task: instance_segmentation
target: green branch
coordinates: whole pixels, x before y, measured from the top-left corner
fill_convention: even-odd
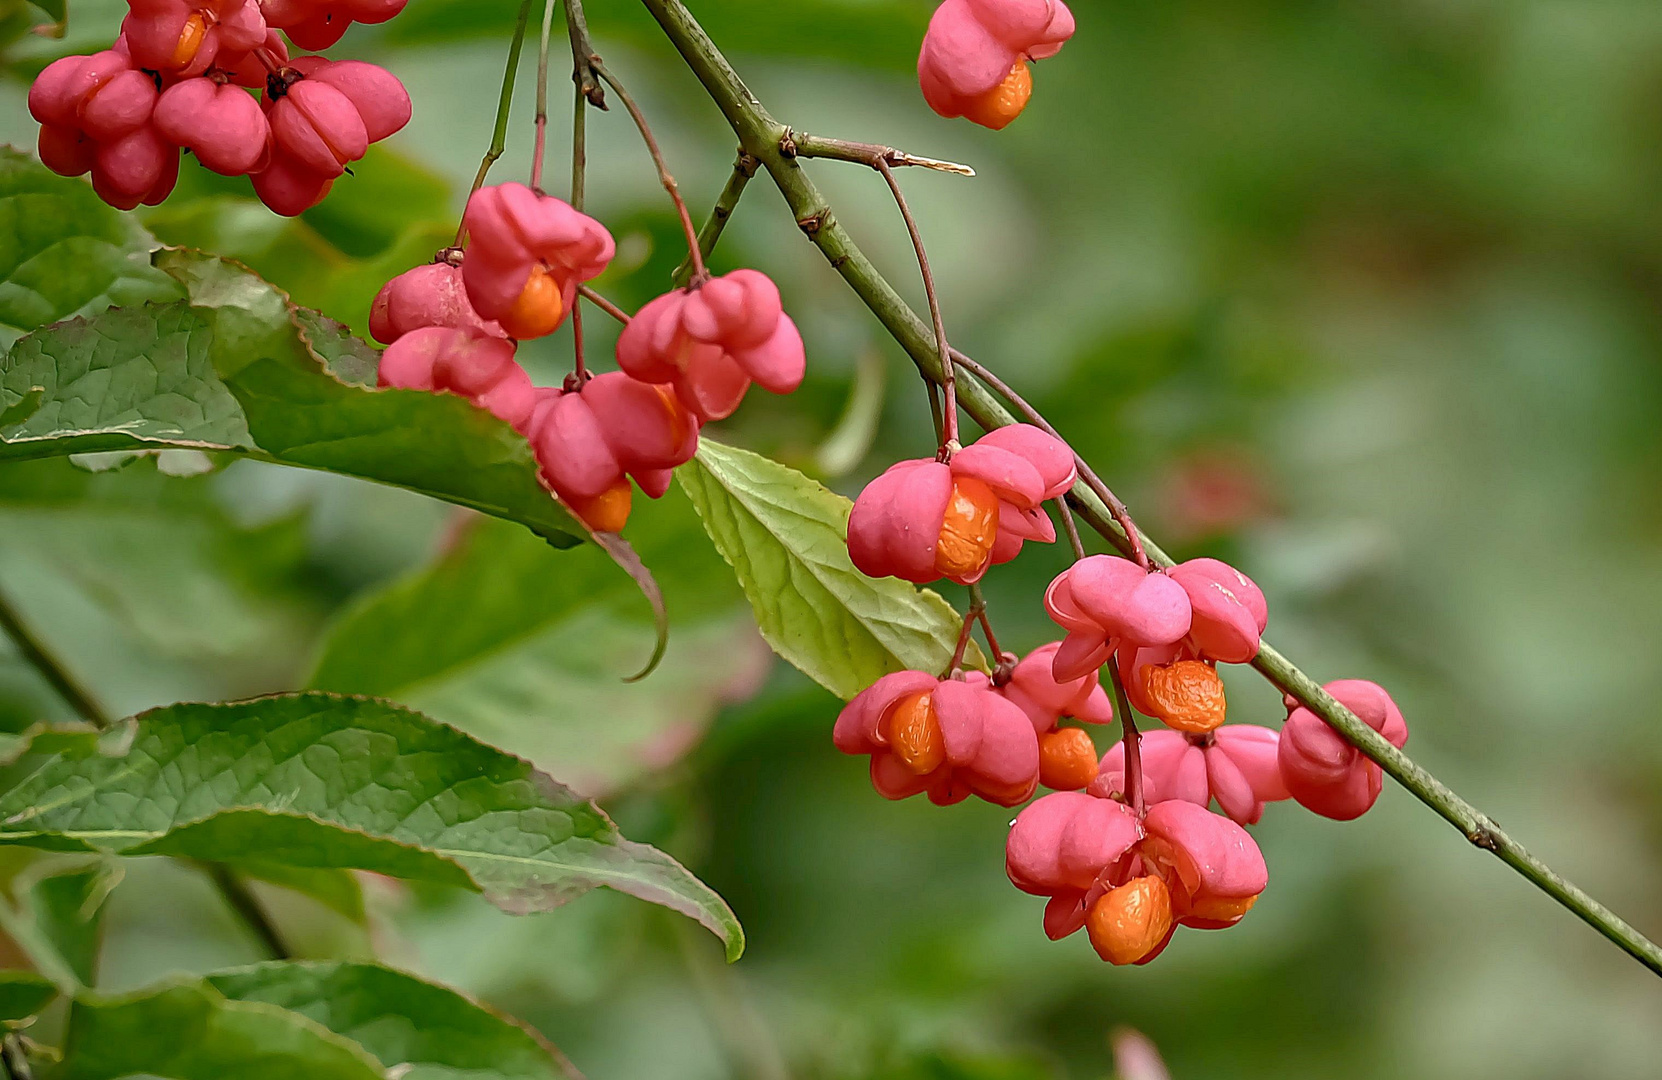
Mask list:
[[[741,148],[738,154],[732,172],[712,208],[711,213],[698,233],[697,240],[702,259],[707,260],[717,244],[726,224],[737,205],[748,183],[759,167],[759,162]],[[672,284],[678,288],[686,286],[695,272],[691,252],[672,274]]]
[[[680,0],[642,0],[738,135],[742,149],[762,163],[782,193],[799,226],[913,360],[927,378],[941,383],[943,374],[932,331],[877,270],[835,218],[831,207],[791,154],[781,151],[791,132],[764,109]],[[1662,975],[1662,949],[1597,901],[1542,863],[1503,832],[1488,816],[1471,806],[1328,694],[1267,642],[1253,664],[1268,680],[1319,715],[1409,791],[1457,828],[1472,844],[1489,851],[1653,971]],[[1017,422],[1003,402],[966,372],[960,374],[958,397],[965,410],[986,430]],[[1131,554],[1133,544],[1100,497],[1082,480],[1069,495],[1088,523],[1123,553]],[[1162,566],[1172,565],[1171,558],[1145,536],[1141,540],[1150,560]]]

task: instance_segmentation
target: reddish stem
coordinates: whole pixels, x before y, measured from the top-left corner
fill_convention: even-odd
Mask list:
[[[1140,734],[1114,658],[1110,657],[1107,665],[1115,698],[1115,707],[1122,725],[1122,741],[1125,747],[1125,794],[1129,803],[1140,820],[1145,814],[1142,765],[1140,753]]]
[[[941,382],[944,398],[940,431],[940,460],[947,461],[959,445],[955,374],[936,287],[921,234],[900,186],[886,157],[877,154],[870,163],[885,179],[902,217],[915,251],[933,325],[943,376]]]
[[[673,202],[682,225],[694,271],[687,288],[695,289],[710,277],[704,262],[696,230],[687,205],[680,193],[673,175],[669,172],[660,148],[650,126],[635,100],[598,58],[591,58],[591,66],[595,74],[607,84],[623,103],[640,132],[659,175],[660,181]]]
[[[587,285],[578,285],[578,295],[594,304],[621,324],[626,326],[631,322],[631,317],[617,305],[597,292]]]

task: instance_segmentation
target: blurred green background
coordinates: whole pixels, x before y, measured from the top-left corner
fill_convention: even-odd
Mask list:
[[[1030,395],[1175,553],[1235,559],[1271,597],[1271,639],[1319,678],[1368,677],[1388,685],[1410,719],[1413,754],[1545,858],[1654,937],[1662,933],[1662,424],[1662,8],[1652,0],[1079,0],[1077,38],[1037,70],[1033,105],[998,135],[928,112],[910,70],[929,8],[922,0],[693,0],[691,6],[775,115],[798,128],[973,163],[975,180],[912,170],[902,175],[936,265],[952,339]],[[1010,888],[1001,870],[1005,809],[883,803],[828,738],[839,703],[757,649],[732,584],[679,496],[639,507],[630,531],[665,580],[677,633],[666,668],[641,686],[619,684],[649,648],[644,610],[605,562],[389,489],[243,463],[194,477],[187,458],[92,475],[55,462],[0,471],[0,583],[115,710],[318,684],[394,696],[525,755],[602,800],[633,834],[675,852],[726,896],[750,932],[746,958],[725,969],[715,942],[655,908],[598,891],[553,914],[514,920],[474,897],[371,886],[369,930],[281,889],[264,893],[309,952],[369,953],[461,986],[541,1027],[595,1080],[1019,1080],[1108,1076],[1107,1032],[1128,1023],[1153,1037],[1179,1080],[1335,1078],[1625,1078],[1662,1075],[1662,984],[1392,786],[1371,815],[1343,826],[1279,804],[1257,829],[1272,883],[1251,917],[1230,933],[1187,933],[1150,969],[1102,966],[1082,939],[1046,941],[1038,901]],[[188,172],[177,197],[141,217],[160,238],[237,255],[305,302],[362,328],[375,288],[443,244],[486,142],[513,10],[511,0],[415,0],[393,24],[355,28],[334,52],[385,63],[412,91],[415,120],[298,224],[269,216],[240,185]],[[928,453],[931,437],[916,374],[757,180],[721,243],[717,269],[753,264],[777,278],[809,345],[810,380],[788,400],[755,392],[720,437],[778,456],[850,494],[892,459]],[[118,987],[257,957],[203,881],[172,864],[140,859],[115,897],[102,985]],[[698,216],[725,180],[735,141],[641,8],[611,0],[590,10],[599,48],[647,109]],[[631,308],[660,291],[682,252],[673,217],[626,116],[590,114],[590,207],[619,237],[619,260],[598,286]],[[921,310],[905,233],[877,176],[853,165],[812,164],[839,217]],[[52,55],[107,43],[123,4],[72,0],[68,37],[8,46],[0,139],[32,147],[26,81]],[[987,582],[999,634],[1024,650],[1049,639],[1039,595],[1065,554],[1036,547]],[[15,658],[0,653],[0,720],[14,728],[64,711]],[[398,627],[443,604],[496,631],[403,657]],[[534,63],[525,64],[501,180],[527,172]],[[1277,721],[1278,695],[1248,673],[1229,682],[1237,721]],[[567,333],[524,351],[540,383],[555,383],[570,363]],[[557,76],[549,176],[565,177],[570,89]],[[589,309],[591,355],[606,358],[613,330]]]

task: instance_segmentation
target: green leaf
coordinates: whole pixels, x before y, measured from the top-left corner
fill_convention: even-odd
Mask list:
[[[20,341],[0,364],[0,410],[10,410],[39,387],[43,400],[27,419],[0,432],[0,460],[165,446],[228,451],[283,464],[332,471],[406,488],[522,523],[558,547],[575,545],[584,533],[539,482],[532,448],[512,427],[455,395],[371,388],[373,351],[329,319],[293,308],[281,292],[237,264],[191,252],[166,251],[156,261],[189,288],[190,301],[110,312],[44,329]]]
[[[56,176],[28,155],[0,145],[0,345],[10,345],[19,334],[74,315],[98,313],[108,307],[183,296],[178,284],[151,266],[149,255],[157,243],[134,219],[103,203],[86,182]]]
[[[376,964],[336,962],[277,962],[212,974],[207,980],[229,999],[266,1003],[301,1014],[362,1046],[390,1070],[405,1065],[404,1080],[551,1080],[572,1075],[564,1056],[532,1030],[456,992]]]
[[[306,867],[244,859],[239,861],[237,868],[242,874],[307,896],[359,926],[367,925],[367,913],[362,885],[356,873],[349,869]]]
[[[102,935],[104,903],[123,876],[115,861],[101,858],[93,861],[49,859],[22,872],[12,885],[16,905],[0,905],[0,920],[9,936],[26,952],[34,966],[67,994],[95,981]]]
[[[663,500],[638,506],[629,530],[663,586],[676,627],[663,663],[649,679],[624,683],[652,646],[652,631],[638,619],[641,604],[627,581],[611,572],[605,554],[592,546],[556,553],[523,530],[491,519],[476,518],[432,566],[367,598],[344,616],[330,634],[309,685],[321,689],[391,698],[550,769],[587,795],[599,797],[667,763],[695,741],[720,705],[757,687],[770,660],[725,566],[703,540],[697,516],[681,492],[671,491]]]
[[[351,868],[474,888],[514,914],[551,909],[597,886],[607,886],[694,917],[725,940],[730,959],[742,952],[743,932],[722,899],[665,853],[625,839],[604,812],[530,765],[414,712],[379,701],[306,692],[228,704],[180,704],[141,714],[133,747],[124,758],[53,759],[0,798],[0,841],[53,849],[181,856],[234,863],[250,858],[305,867]]]
[[[380,1064],[359,1046],[297,1013],[262,1002],[230,1000],[203,979],[181,979],[121,996],[80,995],[72,1006],[68,1040],[62,1065],[53,1073],[54,1080],[112,1080],[139,1075],[190,1080],[386,1080]]]
[[[361,174],[348,189],[338,182],[329,199],[301,219],[277,218],[255,199],[236,195],[220,195],[187,201],[171,200],[145,214],[146,224],[167,244],[214,252],[241,262],[305,307],[327,311],[347,321],[357,334],[367,334],[368,315],[373,299],[386,280],[410,268],[430,261],[436,251],[453,241],[455,222],[446,205],[430,221],[422,207],[412,208],[392,197],[375,200],[382,212],[398,218],[398,232],[387,239],[385,249],[362,257],[351,256],[331,243],[312,224],[313,215],[329,211],[332,216],[342,195],[360,191]]]
[[[58,989],[50,980],[39,974],[21,970],[0,970],[0,1021],[18,1021],[36,1015],[57,997]]]
[[[676,471],[679,480],[692,499],[715,546],[734,569],[764,637],[777,653],[845,701],[888,672],[910,669],[941,671],[950,663],[963,621],[940,595],[893,578],[871,579],[854,568],[847,551],[846,528],[851,503],[791,468],[750,452],[702,438],[696,460]],[[970,654],[970,663],[980,663],[979,653]]]
[[[83,757],[96,753],[119,756],[126,752],[134,729],[130,724],[123,723],[106,730],[82,721],[39,721],[18,732],[0,732],[0,765],[11,765],[28,753],[59,754],[71,757]]]

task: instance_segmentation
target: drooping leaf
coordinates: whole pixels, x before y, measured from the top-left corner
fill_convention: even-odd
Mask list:
[[[602,811],[532,766],[417,713],[378,701],[313,692],[226,704],[169,706],[140,715],[134,746],[124,758],[53,759],[0,798],[0,841],[54,849],[183,856],[232,863],[245,859],[310,867],[353,868],[474,888],[511,913],[548,910],[600,885],[622,891],[694,917],[723,939],[732,959],[743,949],[742,930],[722,899],[665,853],[625,839]]]
[[[376,964],[336,962],[275,962],[211,974],[207,980],[229,999],[262,1002],[297,1012],[362,1046],[388,1069],[406,1068],[404,1080],[551,1080],[572,1075],[562,1054],[534,1031],[450,989]]]
[[[935,593],[893,578],[873,579],[858,572],[847,552],[846,527],[851,503],[793,469],[753,453],[702,438],[696,460],[677,470],[677,477],[694,502],[715,545],[737,574],[763,635],[776,652],[837,695],[847,700],[886,673],[910,668],[938,672],[950,662],[962,623],[949,604]]]
[[[179,1080],[300,1080],[386,1080],[381,1064],[360,1046],[301,1015],[264,1002],[230,1000],[203,979],[182,978],[125,995],[111,996],[83,993],[73,1003],[63,1063],[53,1074],[56,1080],[109,1080],[144,1075]]]
[[[151,266],[150,255],[157,242],[131,217],[105,205],[85,182],[58,177],[21,151],[0,145],[0,345],[9,346],[20,334],[77,314],[94,314],[108,307],[181,297],[179,284]]]
[[[623,682],[650,649],[652,633],[642,621],[640,600],[597,548],[555,553],[520,528],[480,517],[431,566],[365,599],[333,627],[310,683],[314,688],[391,698],[556,772],[583,793],[598,797],[671,760],[695,741],[722,702],[744,695],[764,675],[768,658],[725,566],[703,540],[697,517],[681,492],[671,491],[662,501],[637,506],[629,532],[662,583],[675,625],[665,659],[653,676],[636,683]]]
[[[37,973],[15,969],[0,970],[0,1021],[17,1021],[36,1015],[58,996],[58,990],[51,980]]]
[[[20,341],[0,364],[0,410],[12,410],[39,387],[42,400],[26,419],[0,430],[0,460],[167,446],[232,452],[283,464],[332,471],[406,488],[519,522],[559,547],[577,544],[582,531],[540,484],[530,444],[507,424],[455,395],[370,388],[372,351],[333,321],[294,309],[281,292],[237,264],[191,252],[167,251],[156,262],[189,288],[190,301],[121,310],[45,328]]]

